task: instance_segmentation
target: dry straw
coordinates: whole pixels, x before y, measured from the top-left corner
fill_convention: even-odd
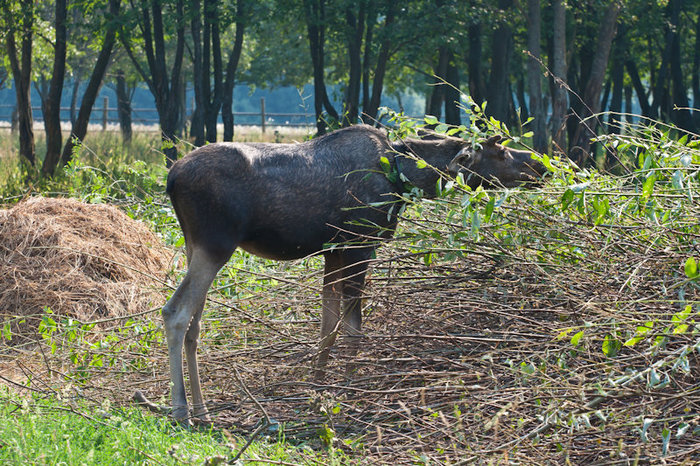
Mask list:
[[[0,313],[3,323],[12,322],[12,330],[15,337],[31,335],[46,307],[59,316],[69,317],[85,322],[137,313],[152,307],[159,298],[153,291],[164,273],[171,255],[161,244],[158,238],[143,224],[130,218],[118,208],[106,205],[84,203],[74,199],[61,199],[32,197],[6,210],[0,210]],[[13,338],[14,343],[21,338]]]

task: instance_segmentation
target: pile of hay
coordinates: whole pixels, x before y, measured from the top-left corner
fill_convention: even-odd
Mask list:
[[[162,301],[158,289],[170,256],[157,237],[143,224],[132,219],[115,207],[96,204],[87,204],[74,199],[59,199],[34,197],[20,203],[8,210],[0,210],[0,317],[4,323],[11,322],[13,334],[32,335],[45,307],[49,307],[58,316],[71,317],[83,322],[128,315],[147,310]]]

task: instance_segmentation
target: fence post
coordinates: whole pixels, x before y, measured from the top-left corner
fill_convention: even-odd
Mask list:
[[[265,98],[261,97],[260,101],[261,111],[261,121],[262,133],[264,134],[266,129],[265,125],[266,121],[265,110]]]
[[[108,105],[109,101],[108,97],[105,96],[103,99],[103,104],[102,125],[102,131],[106,131],[108,118]]]

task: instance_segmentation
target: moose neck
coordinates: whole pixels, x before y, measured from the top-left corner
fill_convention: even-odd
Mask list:
[[[397,167],[409,181],[413,185],[423,190],[426,197],[431,198],[436,196],[435,190],[437,181],[440,176],[435,169],[445,172],[449,163],[466,144],[463,140],[455,138],[447,138],[443,139],[429,140],[407,139],[393,142],[392,146],[395,151],[406,156],[402,157],[398,154],[394,157],[400,159]],[[418,168],[413,156],[425,160],[429,166],[424,168]]]

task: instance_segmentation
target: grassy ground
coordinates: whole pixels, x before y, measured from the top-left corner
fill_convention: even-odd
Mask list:
[[[318,385],[308,375],[317,337],[321,267],[318,257],[284,264],[262,260],[239,251],[217,277],[206,309],[200,352],[204,388],[216,421],[214,431],[186,432],[133,408],[130,398],[136,388],[167,404],[168,380],[165,347],[157,302],[151,313],[92,326],[60,316],[42,328],[32,344],[8,346],[0,352],[0,375],[20,385],[5,392],[0,453],[44,462],[41,451],[57,447],[65,458],[80,440],[40,434],[57,430],[55,420],[104,433],[104,450],[94,446],[97,438],[74,450],[95,455],[114,449],[146,463],[202,461],[220,456],[230,460],[264,417],[273,419],[264,440],[245,453],[273,463],[462,464],[470,462],[501,464],[694,464],[700,461],[700,221],[700,154],[697,143],[662,127],[639,127],[603,142],[621,161],[615,176],[576,168],[565,161],[544,159],[552,173],[546,185],[536,190],[470,191],[458,183],[448,183],[440,200],[409,203],[395,240],[384,246],[372,266],[365,313],[365,339],[354,378],[345,379],[342,351],[335,351],[328,380]],[[162,293],[164,300],[182,277],[182,237],[162,191],[165,172],[157,154],[152,161],[132,162],[153,150],[144,141],[125,151],[117,141],[94,142],[65,175],[40,190],[118,205],[149,224],[176,254]],[[18,431],[29,432],[35,424],[37,444],[8,442]],[[7,181],[5,202],[13,202],[26,188]],[[182,445],[172,456],[172,443]],[[157,438],[146,440],[146,429]]]
[[[74,398],[65,399],[58,394],[33,394],[29,396],[20,396],[4,388],[0,395],[0,462],[4,464],[69,464],[220,464],[233,459],[245,443],[245,439],[232,435],[224,429],[207,428],[185,429],[174,425],[165,418],[146,414],[142,409],[134,407],[115,407],[107,400],[97,404]],[[280,464],[289,463],[314,464],[342,464],[344,455],[333,451],[323,454],[288,444],[281,435],[268,431],[267,440],[257,441],[247,449],[241,459],[244,464]]]

